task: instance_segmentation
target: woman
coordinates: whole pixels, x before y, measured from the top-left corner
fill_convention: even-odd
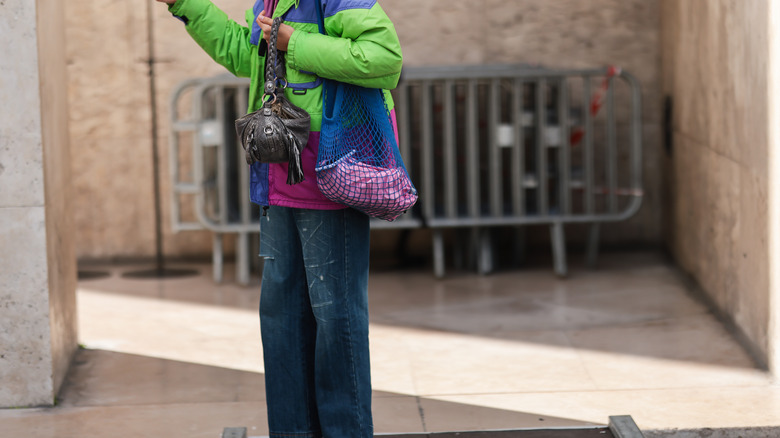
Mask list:
[[[258,0],[252,10],[247,11],[247,27],[232,21],[209,0],[157,0],[168,4],[171,13],[182,20],[191,37],[217,62],[236,75],[251,78],[248,112],[261,107],[265,52],[273,17],[283,17],[284,23],[279,30],[277,48],[285,53],[286,77],[290,85],[284,92],[291,102],[307,111],[311,117],[311,135],[302,155],[304,182],[287,186],[287,164],[251,164],[251,200],[264,208],[261,224],[261,256],[265,259],[261,289],[260,316],[265,368],[270,437],[373,437],[368,330],[368,292],[369,221],[366,215],[327,200],[317,188],[315,170],[322,110],[321,77],[373,88],[392,89],[398,84],[402,62],[400,44],[392,23],[375,0],[327,0],[322,3],[326,35],[319,33],[316,0]],[[391,109],[393,104],[388,91],[384,91]]]

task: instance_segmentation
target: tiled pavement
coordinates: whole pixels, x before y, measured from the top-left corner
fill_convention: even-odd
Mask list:
[[[546,265],[504,270],[485,276],[455,271],[439,281],[427,270],[375,270],[370,277],[371,337],[375,427],[380,434],[431,434],[448,432],[585,427],[593,431],[606,424],[609,416],[628,414],[648,436],[663,435],[667,429],[737,429],[780,426],[780,391],[707,308],[690,293],[676,269],[655,252],[603,254],[598,271],[572,266],[569,279],[557,279]],[[217,437],[225,426],[248,426],[250,436],[266,435],[264,385],[257,312],[260,286],[240,287],[230,282],[214,284],[209,265],[195,265],[200,276],[161,280],[128,279],[120,275],[138,266],[102,266],[111,276],[80,281],[78,294],[81,343],[85,346],[78,355],[55,408],[0,410],[0,437]]]

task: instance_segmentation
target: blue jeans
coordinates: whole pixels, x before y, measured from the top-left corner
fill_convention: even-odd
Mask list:
[[[368,313],[369,221],[367,216],[352,209],[334,210],[310,210],[271,206],[261,220],[260,255],[265,259],[261,286],[260,317],[265,366],[266,395],[270,437],[290,437],[365,438],[373,436],[368,328]]]

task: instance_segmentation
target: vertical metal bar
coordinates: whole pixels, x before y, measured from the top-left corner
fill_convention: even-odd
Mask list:
[[[397,90],[396,115],[398,128],[399,142],[399,149],[408,173],[414,183],[416,175],[412,175],[413,159],[411,151],[411,133],[410,118],[409,114],[411,109],[410,106],[410,101],[408,97],[409,88],[405,83],[401,83]]]
[[[180,132],[175,129],[169,129],[169,167],[171,186],[173,190],[170,203],[171,211],[170,217],[172,230],[175,232],[179,231],[179,224],[181,220],[180,202],[181,196],[177,187],[180,182],[179,162],[180,158],[179,145],[179,140]],[[178,99],[181,95],[176,93],[170,103],[169,107],[171,122],[171,126],[175,125],[178,120]]]
[[[525,241],[526,243],[525,234],[526,236],[525,228],[522,225],[514,227],[514,233],[515,237],[514,240],[514,265],[520,265],[524,263],[526,254],[525,247]]]
[[[214,146],[216,152],[217,162],[217,185],[216,189],[219,221],[220,225],[226,225],[228,221],[227,190],[227,173],[226,169],[227,165],[225,156],[226,152],[224,143]],[[217,89],[216,98],[215,102],[216,106],[215,116],[216,120],[220,121],[224,119],[224,112],[225,98],[224,87],[212,87]]]
[[[608,205],[609,213],[613,214],[617,212],[617,199],[616,195],[617,183],[617,167],[616,128],[614,101],[614,81],[609,77],[607,94],[606,98],[607,102],[607,175],[608,181],[607,185],[608,191]]]
[[[587,247],[587,251],[586,262],[587,266],[591,268],[595,268],[597,261],[599,240],[600,228],[600,224],[597,222],[595,222],[590,224]]]
[[[479,244],[479,233],[481,228],[478,226],[473,226],[468,229],[468,238],[463,246],[465,249],[465,262],[464,266],[468,269],[478,267],[480,255],[478,252]],[[459,237],[464,234],[458,233]]]
[[[434,218],[436,197],[435,195],[434,178],[433,135],[432,98],[432,88],[431,81],[422,81],[420,86],[421,98],[421,124],[420,131],[422,148],[422,152],[423,204],[423,211],[426,218]]]
[[[228,147],[233,147],[238,149],[239,181],[240,199],[239,201],[242,224],[247,225],[251,223],[251,204],[249,190],[250,179],[249,170],[249,166],[245,164],[243,151],[240,145],[240,139],[233,145],[228,145]],[[236,100],[236,114],[243,114],[247,111],[248,105],[248,86],[239,86],[236,90],[237,97]]]
[[[488,130],[489,166],[490,208],[491,214],[495,217],[499,217],[503,215],[502,188],[502,183],[501,150],[498,144],[497,134],[500,116],[500,79],[493,78],[490,82],[490,86],[488,118]]]
[[[457,151],[455,137],[455,125],[454,82],[451,80],[445,80],[443,86],[443,115],[444,121],[443,125],[444,133],[444,185],[445,213],[447,217],[454,218],[458,216],[457,178]]]
[[[434,263],[434,273],[437,278],[443,278],[445,274],[445,268],[444,245],[442,232],[442,228],[435,228],[433,232],[433,241]]]
[[[480,170],[479,124],[477,113],[479,103],[478,90],[478,81],[474,78],[470,78],[467,83],[465,106],[466,112],[466,171],[467,185],[466,189],[468,213],[470,217],[475,218],[481,216],[481,207],[480,194],[481,188],[479,176]],[[471,227],[469,234],[468,248],[477,248],[478,244],[479,227]],[[475,263],[479,263],[480,256],[472,251],[467,251],[467,266],[471,267]]]
[[[250,267],[249,244],[249,233],[244,231],[237,233],[236,252],[236,280],[238,284],[245,286],[249,284],[250,280]]]
[[[536,170],[538,181],[537,186],[538,214],[544,216],[548,215],[548,197],[547,190],[548,186],[547,179],[547,143],[545,134],[546,128],[546,106],[545,95],[546,81],[543,79],[538,79],[536,83],[536,112],[535,116],[536,126]]]
[[[477,81],[471,78],[468,82],[465,106],[466,106],[466,134],[467,138],[466,145],[467,164],[466,162],[467,194],[468,209],[470,217],[476,217],[480,216],[480,189],[479,170],[480,166],[478,137],[479,131],[477,112],[478,106],[478,94]]]
[[[642,123],[641,110],[642,106],[641,101],[642,97],[639,83],[632,77],[628,77],[631,88],[632,96],[632,116],[631,139],[631,148],[632,152],[631,163],[632,172],[631,181],[631,189],[642,190]]]
[[[478,260],[478,272],[483,275],[489,274],[494,268],[494,261],[492,245],[492,229],[489,227],[479,228],[479,246],[478,251],[479,255]]]
[[[555,272],[558,276],[563,277],[567,275],[567,268],[565,248],[565,240],[563,226],[563,222],[554,222],[550,225],[551,239],[553,248],[554,268]]]
[[[393,96],[396,120],[399,151],[404,163],[407,172],[413,184],[417,184],[417,177],[414,166],[414,158],[412,154],[410,138],[409,113],[408,87],[404,81],[398,85]],[[411,220],[411,214],[398,218],[399,224],[407,220]]]
[[[223,243],[222,234],[215,232],[212,237],[213,244],[212,250],[213,278],[216,283],[221,283],[223,280]]]
[[[181,182],[179,178],[179,132],[175,132],[171,131],[169,138],[169,142],[170,152],[169,156],[171,176],[171,186],[173,191],[170,204],[171,210],[171,226],[173,231],[175,232],[179,231],[179,225],[182,221],[181,216],[181,209],[180,204],[182,195],[177,188],[177,185]]]
[[[519,150],[519,160],[514,164],[517,164],[520,172],[520,177],[518,191],[519,209],[515,212],[521,216],[526,216],[526,169],[525,128],[526,126],[524,118],[525,98],[524,89],[526,83],[518,78],[515,86],[518,93],[515,103],[515,140]],[[525,229],[521,226],[515,227],[514,258],[515,264],[519,264],[523,263],[525,254]]]
[[[560,134],[559,160],[558,164],[559,180],[559,197],[560,199],[559,204],[560,214],[567,215],[571,212],[570,190],[570,176],[571,168],[570,163],[569,110],[568,85],[565,77],[560,79],[558,85],[559,89],[558,98],[558,115]]]
[[[227,182],[225,148],[225,144],[219,144],[213,147],[215,152],[217,164],[217,184],[216,188],[219,224],[225,226],[228,222],[227,193]],[[224,257],[223,253],[222,234],[215,234],[215,243],[213,251],[219,262],[214,265],[216,279],[217,274],[215,269],[219,268],[219,282],[223,277],[223,263]],[[215,102],[216,108],[215,115],[215,119],[219,121],[224,120],[224,109],[225,99],[223,87],[219,87],[217,91]]]
[[[240,194],[239,205],[242,228],[247,229],[251,223],[251,207],[249,197],[249,169],[243,159],[243,151],[238,143],[237,141],[233,144],[225,144],[226,148],[237,148],[237,159],[236,163],[239,168],[239,188]],[[251,262],[249,232],[244,231],[238,234],[236,253],[237,262],[236,267],[237,270],[236,275],[237,282],[242,285],[248,285],[250,281],[250,268]],[[235,87],[235,108],[236,114],[243,114],[246,110],[248,106],[248,97],[246,93],[247,87],[241,86]],[[228,137],[223,134],[223,139]]]
[[[524,173],[525,169],[524,144],[524,132],[522,124],[523,112],[523,88],[524,84],[522,79],[518,78],[514,79],[513,94],[512,115],[514,138],[514,144],[512,148],[511,173],[512,212],[516,215],[521,216],[525,214],[524,204],[525,200]]]
[[[254,271],[262,275],[264,264],[264,259],[258,256],[259,252],[260,241],[259,237],[259,233],[250,235],[250,254],[253,256],[251,265]]]
[[[594,172],[593,149],[593,121],[590,109],[591,89],[591,76],[583,76],[583,83],[584,133],[583,156],[583,175],[585,202],[585,210],[587,215],[593,215],[595,210],[594,195]]]

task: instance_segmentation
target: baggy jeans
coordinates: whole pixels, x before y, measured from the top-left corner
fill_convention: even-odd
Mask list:
[[[260,255],[264,258],[260,305],[260,318],[264,360],[269,429],[271,437],[286,437],[367,438],[373,436],[368,328],[369,218],[353,209],[331,210],[298,209],[272,206],[261,219]]]

